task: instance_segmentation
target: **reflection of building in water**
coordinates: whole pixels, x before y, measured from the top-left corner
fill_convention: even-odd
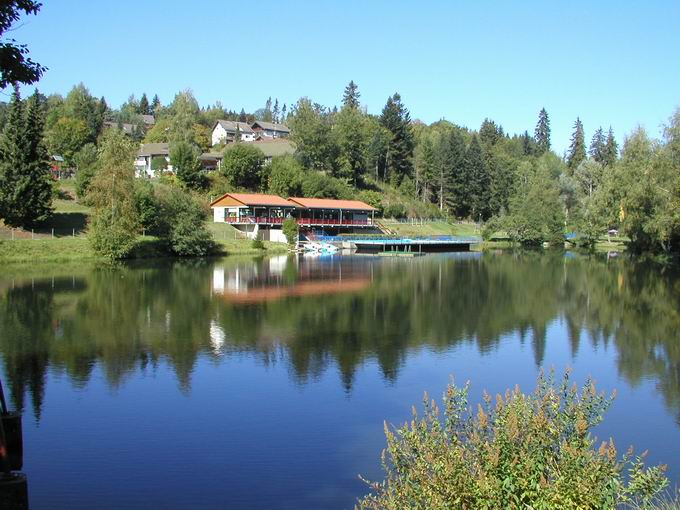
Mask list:
[[[311,296],[360,291],[368,287],[373,278],[373,266],[365,261],[361,264],[350,258],[306,259],[285,255],[271,258],[259,265],[248,264],[225,268],[225,266],[217,265],[213,268],[212,283],[212,293],[227,301],[237,303],[254,303],[276,300],[292,296]]]

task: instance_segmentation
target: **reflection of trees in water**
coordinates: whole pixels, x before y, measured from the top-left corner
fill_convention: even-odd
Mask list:
[[[265,289],[321,279],[332,281],[367,279],[365,289],[327,294],[303,296],[278,291],[282,298],[235,304],[214,293],[212,263],[165,263],[157,266],[94,271],[75,283],[69,278],[62,282],[19,285],[6,290],[0,298],[0,347],[14,404],[21,409],[28,391],[39,414],[47,370],[64,371],[76,385],[85,385],[98,362],[111,386],[121,385],[128,374],[156,366],[161,358],[174,368],[181,388],[187,391],[198,356],[214,357],[236,351],[255,353],[264,364],[285,361],[299,384],[320,377],[331,363],[337,365],[344,388],[350,391],[357,368],[370,359],[378,363],[386,380],[395,380],[410,350],[424,347],[439,351],[464,343],[474,343],[482,355],[494,351],[505,335],[517,334],[522,341],[530,341],[537,365],[544,362],[548,326],[557,319],[563,322],[574,357],[586,340],[597,346],[615,342],[620,373],[634,385],[647,376],[655,378],[670,408],[680,410],[680,343],[675,335],[680,325],[680,288],[675,274],[660,274],[657,267],[637,263],[580,257],[565,258],[562,254],[523,253],[461,258],[425,257],[411,261],[356,259],[327,263],[320,261],[272,265],[267,260],[218,263],[225,273],[247,275],[249,288]]]

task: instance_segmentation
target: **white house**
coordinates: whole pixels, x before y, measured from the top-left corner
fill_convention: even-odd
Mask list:
[[[240,133],[240,140],[246,142],[250,142],[255,140],[255,133],[249,124],[243,122],[224,120],[217,120],[212,131],[212,145],[214,146],[223,143],[228,143],[234,141],[238,133]]]
[[[252,124],[252,129],[256,135],[262,138],[287,138],[290,134],[290,129],[286,126],[282,124],[261,121],[257,121]]]
[[[173,172],[172,164],[170,166],[169,147],[168,143],[146,143],[148,144],[143,144],[137,154],[134,165],[136,170],[136,177],[155,177],[156,172],[152,168],[152,162],[154,158],[164,158],[167,166],[165,170],[167,172]]]

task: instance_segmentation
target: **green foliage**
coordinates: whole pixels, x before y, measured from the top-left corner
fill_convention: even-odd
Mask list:
[[[370,485],[373,492],[359,501],[359,508],[388,510],[468,508],[499,509],[611,508],[634,502],[649,504],[668,485],[663,466],[645,468],[641,458],[628,453],[620,459],[612,440],[598,446],[590,431],[602,421],[612,400],[597,392],[593,382],[588,380],[580,391],[570,383],[568,371],[560,383],[555,382],[552,374],[547,378],[539,376],[534,393],[524,395],[518,387],[496,396],[495,401],[486,393],[475,414],[468,404],[469,384],[462,387],[449,385],[443,399],[443,417],[435,401],[424,395],[422,416],[414,410],[412,421],[396,429],[385,426],[387,445],[383,458],[386,481]]]
[[[305,168],[333,172],[336,166],[338,154],[338,147],[332,135],[332,120],[330,116],[321,105],[313,104],[308,98],[301,98],[294,107],[289,123],[291,130],[291,138],[296,146],[296,156]]]
[[[176,256],[189,257],[205,256],[211,253],[215,247],[212,236],[205,227],[206,212],[197,199],[190,194],[175,187],[166,187],[161,189],[156,199],[160,205],[160,211],[158,217],[158,227],[159,237],[166,242],[169,251]]]
[[[22,102],[17,88],[15,88],[5,126],[0,139],[0,216],[6,224],[15,227],[30,227],[46,219],[51,215],[52,187],[47,154],[42,140],[43,132],[43,111],[37,91],[27,102]]]
[[[167,158],[163,156],[153,156],[151,163],[151,169],[154,173],[155,176],[161,176],[168,166]]]
[[[147,179],[136,179],[134,183],[134,196],[135,206],[140,226],[148,234],[157,231],[163,219],[160,200],[156,197],[153,185]]]
[[[286,155],[273,158],[269,167],[268,184],[268,192],[283,197],[298,196],[302,193],[303,171],[302,167],[298,161],[291,155]]]
[[[227,148],[224,152],[222,164],[222,171],[234,187],[240,187],[252,190],[258,190],[263,188],[263,176],[264,154],[259,148],[249,144],[243,143],[235,143]]]
[[[299,232],[299,226],[297,222],[294,218],[286,218],[282,225],[282,230],[285,237],[289,245],[293,246],[296,244]]]
[[[252,249],[259,250],[264,250],[265,248],[264,243],[261,237],[261,233],[259,231],[256,236],[252,241],[251,245]]]
[[[98,152],[97,147],[93,144],[85,144],[78,153],[76,153],[73,159],[76,170],[75,186],[77,198],[82,201],[85,200],[90,183],[96,172],[97,166]]]
[[[17,43],[14,39],[5,37],[5,33],[12,29],[12,25],[18,21],[23,13],[27,15],[37,15],[42,5],[41,3],[31,0],[24,0],[18,1],[14,0],[0,3],[0,89],[4,89],[7,85],[20,83],[29,84],[37,82],[41,77],[46,68],[35,62],[28,55],[28,50],[25,45]]]
[[[586,158],[585,136],[583,125],[579,118],[577,118],[575,124],[567,159],[568,168],[573,172]]]
[[[535,131],[534,139],[535,141],[535,152],[539,155],[543,154],[549,151],[551,146],[550,134],[551,132],[550,127],[550,123],[547,111],[543,107],[539,113],[539,117]]]
[[[353,194],[351,189],[343,182],[338,179],[334,178],[323,173],[310,171],[305,174],[302,183],[302,192],[304,197],[317,198],[350,199]]]
[[[401,218],[405,218],[407,215],[406,207],[401,203],[390,203],[385,205],[383,211],[383,216],[387,218],[394,218],[398,219]]]
[[[380,212],[382,211],[383,201],[382,194],[376,191],[364,190],[359,193],[358,199],[376,208]]]
[[[200,152],[197,148],[188,142],[184,141],[179,141],[172,144],[170,150],[170,162],[179,180],[189,189],[201,189],[205,184],[205,178],[200,160],[199,161]]]
[[[549,166],[543,161],[538,164],[537,168],[531,170],[531,174],[523,178],[515,193],[510,199],[509,214],[502,219],[503,227],[513,241],[527,245],[539,245],[545,242],[553,244],[558,244],[564,242],[564,215],[557,181],[551,176]]]
[[[83,120],[71,117],[61,117],[52,127],[47,134],[47,143],[52,154],[61,155],[68,166],[75,166],[75,162],[74,157],[83,147],[91,137],[89,128]]]
[[[391,182],[397,186],[405,176],[411,176],[413,172],[413,165],[412,160],[414,148],[414,140],[411,125],[410,114],[402,102],[399,94],[395,92],[394,96],[389,97],[380,117],[380,123],[390,133],[386,161],[386,172]]]
[[[139,220],[135,205],[134,186],[134,169],[133,162],[136,149],[133,143],[120,130],[108,130],[103,136],[100,144],[101,150],[97,165],[98,169],[90,184],[88,198],[94,207],[89,226],[88,238],[96,253],[111,260],[126,258],[133,249],[139,229]]]
[[[485,162],[483,157],[482,150],[476,135],[473,135],[472,140],[465,154],[465,158],[464,162],[466,175],[469,180],[468,185],[470,196],[469,200],[470,212],[472,219],[476,221],[486,219],[490,216],[490,211],[489,207],[491,195],[491,181],[488,167]]]

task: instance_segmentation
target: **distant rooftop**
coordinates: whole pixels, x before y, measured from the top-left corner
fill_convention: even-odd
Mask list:
[[[267,122],[261,121],[257,121],[252,124],[253,129],[256,129],[258,127],[265,130],[269,130],[281,132],[286,133],[290,133],[290,129],[286,125],[282,124]]]
[[[236,132],[238,128],[241,133],[253,133],[253,130],[249,124],[244,122],[225,120],[220,119],[216,121],[215,126],[214,124],[213,129],[219,124],[227,131],[232,132]]]
[[[169,155],[169,143],[147,143],[143,144],[138,152],[138,156],[157,156],[161,155],[165,156]]]

